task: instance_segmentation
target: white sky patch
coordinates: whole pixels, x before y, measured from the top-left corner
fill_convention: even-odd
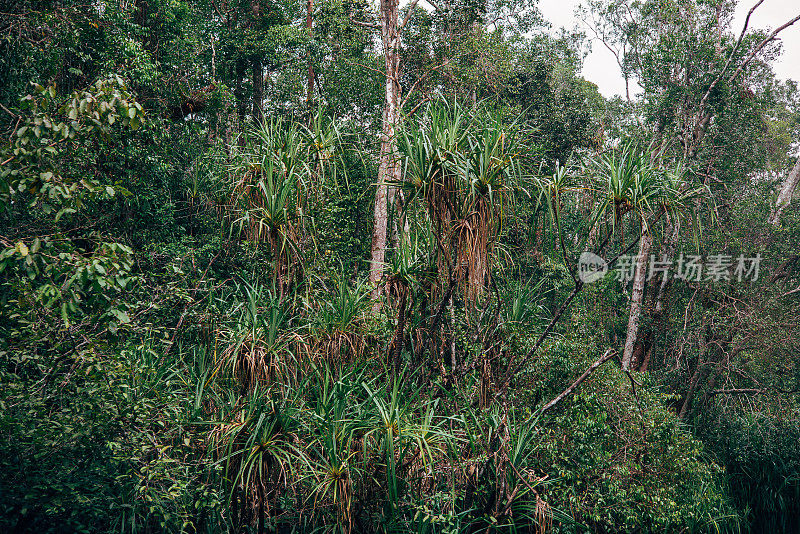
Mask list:
[[[614,55],[598,41],[592,40],[590,53],[584,63],[582,74],[584,78],[596,84],[601,94],[607,97],[625,94],[625,85]],[[779,38],[782,44],[782,55],[773,65],[778,78],[800,81],[800,22],[780,32]],[[750,21],[749,29],[773,29],[783,24],[800,13],[800,0],[766,0],[754,13]],[[591,37],[591,33],[580,19],[575,16],[575,10],[581,4],[581,0],[540,0],[538,6],[544,18],[552,24],[553,33],[562,28],[571,29],[576,27]],[[756,1],[741,1],[737,7],[732,28],[737,36],[741,31],[747,12]],[[638,92],[638,86],[632,81],[631,86],[632,95]]]

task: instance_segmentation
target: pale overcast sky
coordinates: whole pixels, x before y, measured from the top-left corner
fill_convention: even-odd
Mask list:
[[[593,42],[591,52],[585,61],[582,74],[588,80],[598,85],[600,92],[605,96],[624,95],[624,83],[613,55],[601,43]],[[781,25],[800,13],[800,0],[766,0],[752,15],[749,28],[772,29]],[[784,79],[789,78],[800,81],[800,21],[780,33],[783,53],[774,66],[777,75]],[[554,31],[562,27],[570,29],[576,26],[589,34],[581,20],[575,17],[575,10],[582,0],[539,0],[538,6],[545,19],[551,23]],[[733,24],[737,34],[740,32],[747,12],[757,0],[741,0],[739,4]],[[633,83],[631,87],[632,93],[636,87]]]

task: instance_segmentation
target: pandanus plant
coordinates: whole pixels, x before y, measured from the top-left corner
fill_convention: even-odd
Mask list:
[[[586,225],[584,239],[594,234],[599,220],[610,220],[610,235],[619,231],[624,242],[623,223],[629,213],[633,214],[637,223],[642,222],[646,225],[650,215],[669,192],[665,190],[662,173],[653,166],[648,155],[632,144],[626,143],[619,148],[610,150],[589,161],[589,165],[583,168],[557,162],[553,173],[536,177],[534,182],[538,190],[538,204],[546,206],[548,216],[554,228],[564,260],[571,266],[564,241],[563,214],[564,199],[567,195],[585,193],[597,199],[591,217]],[[594,183],[589,185],[579,182],[576,178],[585,171],[594,176]]]
[[[633,215],[632,223],[640,228],[639,247],[632,287],[629,319],[625,345],[622,357],[622,367],[627,371],[631,366],[642,313],[647,265],[653,243],[653,225],[664,213],[669,213],[673,221],[677,221],[687,210],[687,201],[703,194],[704,188],[700,187],[691,188],[687,181],[687,171],[683,163],[679,162],[672,168],[662,167],[663,156],[632,144],[624,144],[619,149],[608,152],[598,160],[601,180],[601,201],[596,208],[593,221],[604,215],[611,220],[611,236],[619,229],[624,244],[623,219],[628,212]]]
[[[617,149],[606,152],[595,161],[595,170],[598,181],[595,191],[600,200],[594,211],[592,222],[596,222],[600,217],[605,216],[611,221],[612,232],[618,229],[622,231],[624,217],[631,212],[635,222],[639,223],[643,230],[648,228],[649,224],[666,212],[676,216],[686,213],[687,201],[703,194],[706,189],[702,187],[691,187],[687,181],[687,170],[683,162],[677,162],[673,167],[665,167],[660,163],[662,159],[659,154],[654,153],[633,143],[625,143]]]
[[[314,483],[308,499],[313,499],[315,509],[333,507],[336,513],[336,523],[339,531],[349,533],[352,529],[352,506],[356,491],[366,473],[358,442],[368,427],[369,407],[363,393],[362,383],[365,378],[365,367],[356,367],[336,378],[330,367],[323,363],[310,378],[311,433],[318,437],[310,445],[312,472],[310,478]]]
[[[523,152],[515,125],[505,125],[499,116],[482,111],[468,112],[456,104],[437,102],[429,105],[419,122],[409,121],[400,133],[399,148],[405,164],[404,179],[399,186],[404,190],[407,206],[415,199],[421,199],[436,234],[439,272],[449,272],[466,285],[466,294],[473,298],[481,293],[490,273],[494,249],[512,191],[517,186]]]
[[[495,242],[501,231],[507,209],[521,174],[520,163],[522,156],[521,147],[513,125],[503,125],[499,116],[490,116],[476,132],[467,138],[467,146],[456,166],[463,185],[460,222],[457,227],[457,239],[460,244],[458,264],[468,282],[468,295],[473,297],[478,295],[489,278]]]
[[[596,199],[591,217],[584,226],[585,233],[584,238],[593,235],[601,221],[607,221],[610,227],[606,241],[618,233],[624,244],[624,225],[631,224],[649,232],[649,226],[665,213],[679,217],[686,213],[687,201],[702,194],[705,188],[691,188],[687,181],[687,170],[680,161],[671,168],[665,168],[659,163],[662,159],[659,154],[653,154],[648,150],[633,143],[625,143],[617,148],[609,150],[592,159],[583,169],[557,164],[553,174],[537,177],[534,181],[538,191],[538,203],[546,206],[549,217],[554,224],[556,233],[560,240],[560,247],[566,256],[566,248],[563,241],[562,214],[564,196],[582,191]],[[595,176],[592,185],[582,185],[575,179],[581,172]]]
[[[262,122],[246,133],[244,147],[237,151],[228,170],[229,182],[228,208],[233,230],[255,245],[266,243],[273,258],[277,285],[282,295],[295,279],[302,276],[301,240],[304,228],[304,214],[313,192],[325,177],[325,169],[332,164],[337,136],[334,128],[324,123],[320,115],[313,120],[310,129],[298,123],[275,119]]]
[[[399,374],[400,360],[404,348],[406,327],[409,313],[421,288],[429,287],[431,282],[435,277],[435,270],[430,264],[425,233],[420,231],[410,235],[404,235],[389,258],[388,266],[385,274],[386,278],[386,294],[396,302],[397,316],[394,335],[389,348],[388,360],[394,367],[395,375]]]
[[[442,458],[448,443],[454,440],[454,436],[444,428],[444,421],[435,419],[433,413],[433,402],[420,401],[416,414],[411,408],[419,397],[421,390],[416,390],[405,400],[400,385],[406,381],[401,379],[395,381],[391,391],[387,392],[373,389],[374,385],[364,383],[363,387],[368,395],[374,408],[372,418],[363,439],[365,460],[369,459],[385,468],[386,512],[390,519],[394,518],[399,511],[401,501],[408,488],[409,477],[404,476],[413,473],[417,479],[434,476],[433,467],[436,460]],[[381,456],[373,457],[373,452]]]
[[[646,276],[644,267],[649,256],[653,225],[666,212],[674,221],[691,210],[689,200],[700,197],[707,188],[692,187],[687,180],[688,171],[680,161],[670,168],[663,166],[663,155],[643,148],[633,143],[624,143],[590,160],[583,171],[596,177],[596,183],[589,190],[598,200],[587,228],[586,238],[592,235],[600,220],[610,220],[611,228],[595,252],[602,254],[606,246],[619,230],[622,252],[609,260],[609,267],[613,268],[615,261],[639,240],[640,244],[634,285],[631,295],[631,310],[625,350],[623,354],[623,367],[628,368],[637,333]],[[560,199],[567,192],[579,187],[573,183],[571,171],[559,167],[552,176],[537,180],[540,201],[544,199],[548,204],[551,217],[554,221],[566,267],[574,281],[574,288],[559,307],[530,350],[521,358],[512,359],[508,365],[502,389],[508,388],[512,376],[529,362],[543,344],[554,332],[554,328],[574,299],[585,286],[572,267],[576,263],[569,258],[563,239],[563,230],[560,223]],[[626,249],[622,228],[624,224],[630,224],[642,232]]]
[[[439,232],[445,231],[448,223],[455,215],[459,189],[458,178],[453,166],[465,145],[471,121],[464,109],[455,103],[451,108],[445,101],[428,107],[419,124],[412,121],[408,122],[400,133],[400,149],[405,159],[406,169],[405,181],[399,185],[407,190],[409,201],[416,197],[424,199],[427,209]]]
[[[274,293],[261,286],[244,282],[240,287],[245,291],[246,301],[232,309],[232,321],[219,332],[218,341],[224,345],[218,365],[230,373],[240,385],[242,392],[251,391],[259,385],[267,384],[276,379],[287,379],[286,372],[292,368],[286,364],[293,357],[293,353],[302,352],[301,341],[293,324],[294,316],[286,301],[279,299]]]
[[[340,365],[346,360],[360,356],[366,347],[366,331],[363,313],[369,303],[369,286],[361,280],[352,285],[343,273],[334,279],[335,287],[331,290],[332,295],[329,299],[322,302],[311,324],[311,335],[314,346],[314,353],[320,355],[328,362]],[[320,279],[320,285],[324,286],[324,282]]]
[[[276,505],[281,494],[286,493],[298,478],[298,473],[309,465],[306,454],[298,447],[296,404],[286,399],[274,400],[270,391],[257,389],[244,398],[230,399],[228,405],[232,408],[225,421],[217,424],[211,434],[211,443],[223,469],[229,490],[228,497],[233,509],[238,509],[240,523],[250,523],[254,514],[259,534],[265,532],[265,519],[273,514],[272,507]]]
[[[302,193],[309,170],[304,157],[304,141],[298,125],[285,123],[279,119],[266,121],[248,134],[246,144],[232,164],[229,172],[233,179],[229,203],[233,213],[233,227],[247,240],[256,244],[266,243],[273,257],[276,279],[282,292],[290,282],[292,265],[300,265],[298,244],[296,227],[302,213]]]
[[[464,493],[464,505],[472,511],[466,518],[471,524],[462,526],[462,531],[479,532],[490,531],[543,533],[549,529],[554,512],[539,494],[546,482],[546,476],[537,475],[536,454],[541,447],[543,437],[537,412],[525,420],[519,420],[513,412],[495,405],[487,409],[476,409],[471,406],[464,411],[464,427],[466,434],[466,448],[460,453],[467,459],[461,467],[465,484]]]
[[[566,166],[556,160],[554,173],[548,175],[546,174],[535,176],[533,182],[538,191],[537,200],[537,210],[546,205],[548,216],[558,238],[559,244],[566,261],[566,248],[564,242],[562,209],[564,204],[564,196],[581,189],[576,183],[574,173]]]

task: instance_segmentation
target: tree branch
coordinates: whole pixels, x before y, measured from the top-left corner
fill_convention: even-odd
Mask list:
[[[420,0],[412,0],[408,8],[408,10],[404,18],[400,24],[398,28],[398,33],[402,31],[410,19],[419,1]]]
[[[780,32],[796,23],[800,19],[800,15],[798,15],[781,26],[777,28],[758,45],[751,52],[730,78],[729,83],[735,80],[735,79],[741,72],[752,60],[758,52],[759,52],[770,42],[775,39]]]
[[[559,404],[562,400],[574,392],[575,389],[579,386],[593,373],[603,364],[612,358],[617,353],[612,349],[610,348],[597,360],[574,382],[551,401],[542,408],[540,413],[543,413]]]
[[[369,29],[375,30],[380,29],[380,25],[365,22],[356,20],[350,17],[349,21],[355,25]]]
[[[712,91],[721,80],[731,63],[743,40],[749,25],[750,18],[753,13],[765,0],[759,0],[748,12],[744,25],[739,37],[724,66],[722,70],[709,87],[701,99],[699,106],[700,111],[703,109]]]
[[[758,389],[754,388],[736,388],[732,389],[720,389],[712,391],[710,395],[711,396],[719,394],[759,394],[764,393],[768,390],[765,388]]]

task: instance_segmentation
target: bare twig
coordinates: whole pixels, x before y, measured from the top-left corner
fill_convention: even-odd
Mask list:
[[[754,388],[735,388],[731,389],[721,389],[715,390],[711,392],[710,396],[721,394],[759,394],[764,393],[768,390],[765,388],[758,389]]]
[[[699,109],[702,110],[710,95],[727,71],[744,38],[749,25],[750,18],[753,13],[765,0],[759,0],[748,12],[740,35],[735,44],[733,49],[729,55],[727,60],[723,68],[702,97],[699,105]]]
[[[778,298],[782,298],[792,294],[800,292],[800,287],[796,288],[783,294]]]

